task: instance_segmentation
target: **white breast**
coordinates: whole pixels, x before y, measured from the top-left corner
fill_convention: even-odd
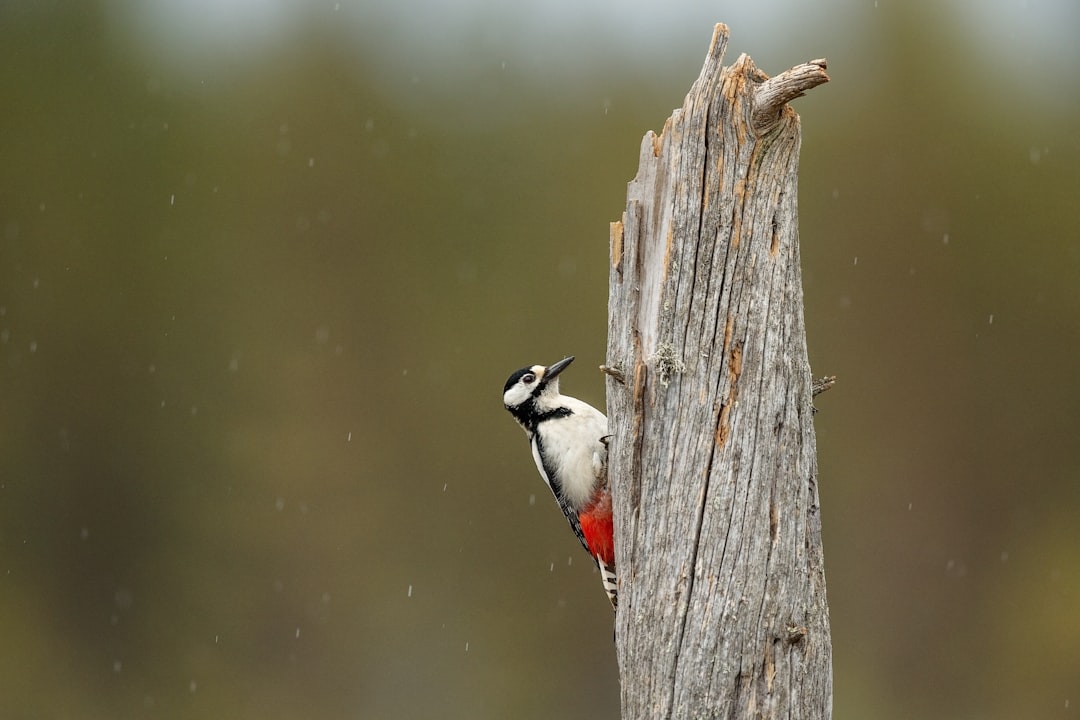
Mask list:
[[[586,403],[568,396],[560,396],[561,405],[571,410],[572,414],[566,417],[543,422],[538,429],[544,446],[544,454],[561,481],[563,493],[568,504],[578,512],[592,497],[598,480],[602,475],[606,458],[606,447],[600,439],[607,435],[607,420],[604,414]],[[542,460],[533,453],[540,473],[545,476]]]

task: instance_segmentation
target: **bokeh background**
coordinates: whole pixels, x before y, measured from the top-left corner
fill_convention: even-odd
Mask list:
[[[617,718],[618,686],[608,601],[532,467],[523,435],[500,407],[501,384],[515,367],[578,355],[563,388],[602,407],[609,221],[619,218],[643,133],[661,127],[699,72],[715,21],[731,25],[730,61],[745,51],[768,73],[825,55],[833,81],[796,102],[804,127],[800,200],[807,325],[814,375],[838,374],[838,387],[817,399],[820,483],[835,658],[835,718],[1070,718],[1080,716],[1080,231],[1076,230],[1080,181],[1080,6],[1070,0],[834,0],[830,2],[440,2],[264,0],[12,2],[0,5],[0,683],[4,718]]]

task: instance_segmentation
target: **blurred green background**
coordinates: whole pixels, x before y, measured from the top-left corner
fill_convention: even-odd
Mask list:
[[[608,222],[620,216],[644,131],[660,128],[697,77],[715,21],[731,25],[730,62],[745,51],[769,74],[826,55],[832,82],[795,103],[803,119],[801,230],[810,354],[815,375],[838,374],[838,387],[817,400],[821,500],[835,658],[835,718],[1063,718],[1080,716],[1080,379],[1080,232],[1075,228],[1080,187],[1080,6],[1070,0],[693,3],[508,3],[88,0],[0,4],[0,686],[5,718],[617,718],[618,692],[610,610],[593,572],[536,474],[523,435],[500,406],[502,383],[513,368],[577,354],[563,389],[601,406],[606,322]]]

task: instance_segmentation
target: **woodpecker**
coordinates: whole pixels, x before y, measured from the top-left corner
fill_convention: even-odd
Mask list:
[[[578,539],[597,564],[603,585],[613,607],[618,606],[613,535],[612,502],[606,471],[607,449],[607,417],[588,403],[560,394],[558,376],[575,359],[572,355],[549,366],[536,365],[523,368],[511,374],[505,385],[503,399],[505,407],[524,430],[529,440],[536,466]]]

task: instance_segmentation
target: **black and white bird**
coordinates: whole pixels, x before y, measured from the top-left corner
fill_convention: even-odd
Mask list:
[[[572,355],[549,366],[536,365],[523,368],[511,374],[505,385],[503,399],[504,405],[524,430],[529,439],[535,464],[581,544],[597,563],[603,584],[613,607],[617,606],[617,586],[615,568],[611,495],[607,479],[607,417],[588,403],[560,394],[558,377],[574,359]]]

